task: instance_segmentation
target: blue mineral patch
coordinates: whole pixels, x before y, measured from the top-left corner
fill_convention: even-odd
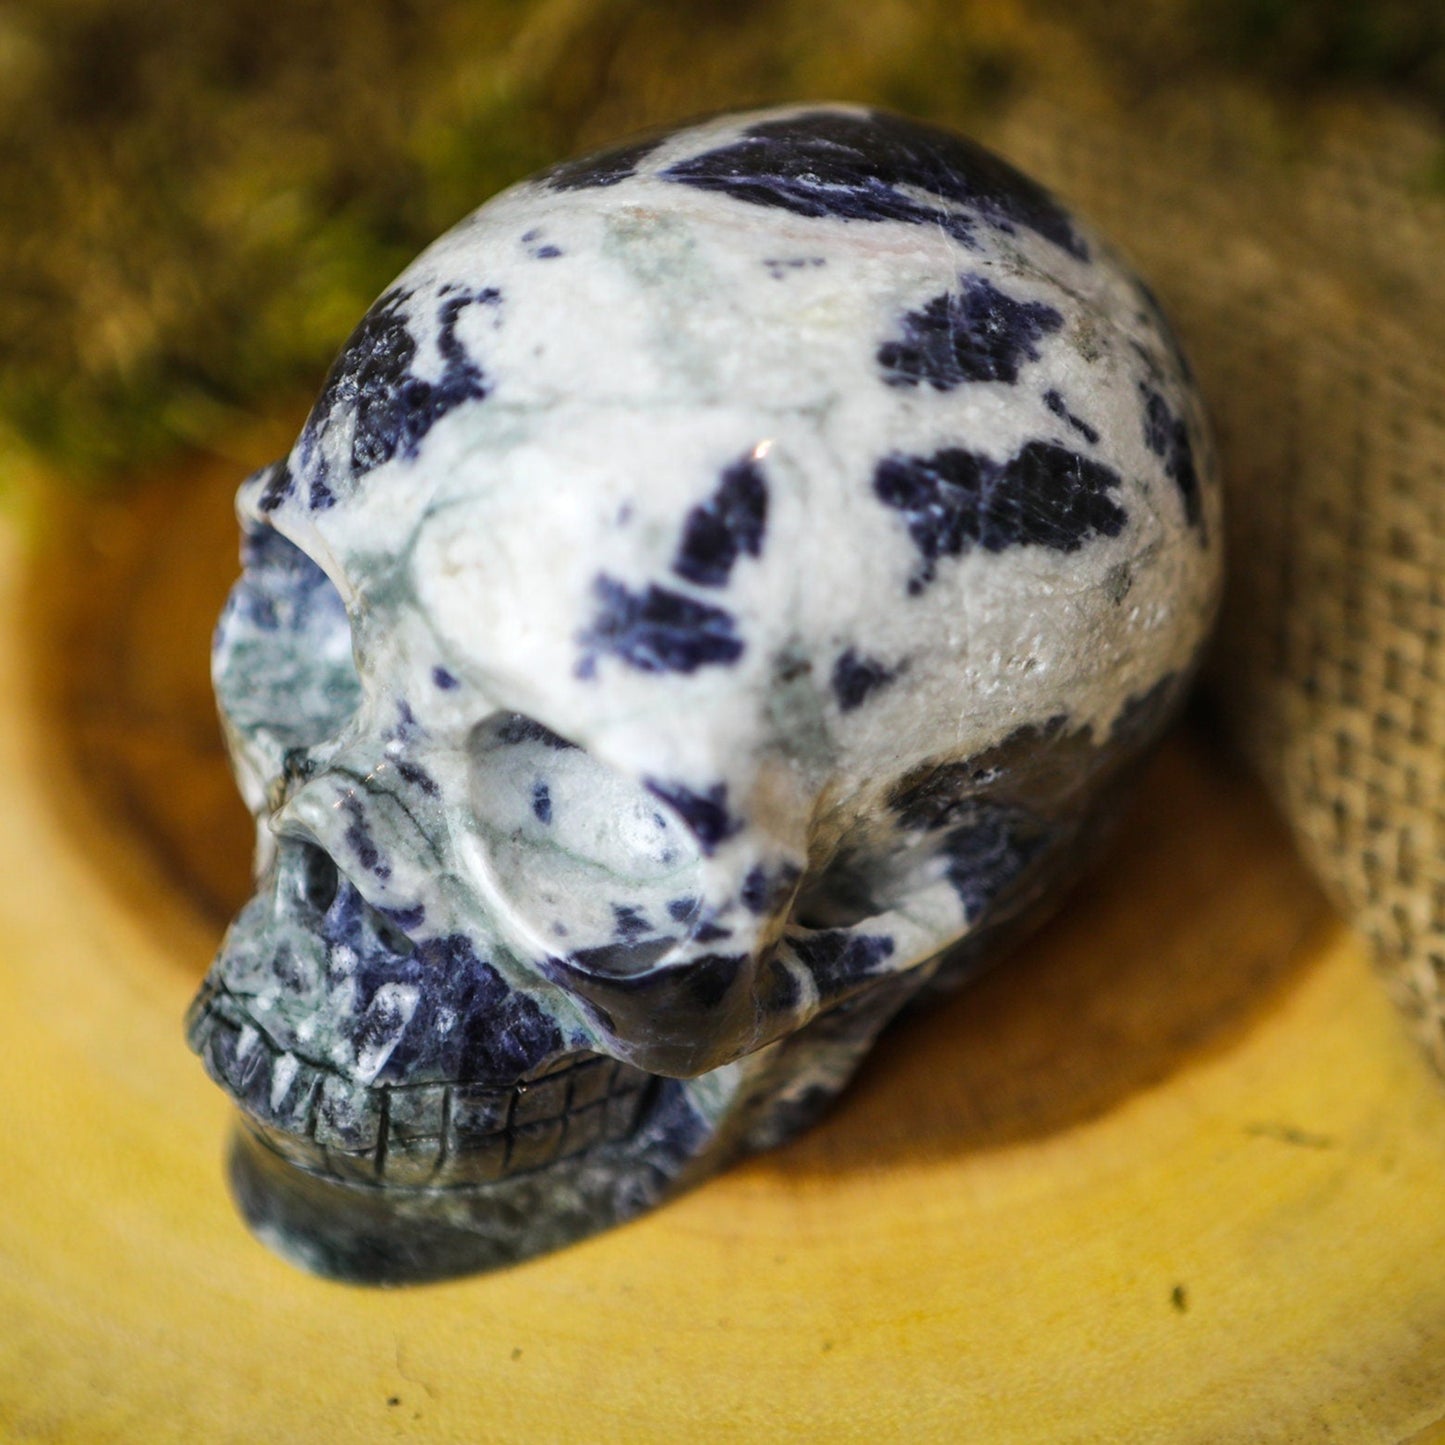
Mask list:
[[[411,460],[435,423],[461,403],[483,399],[490,389],[480,367],[469,357],[456,332],[461,312],[475,304],[497,304],[501,294],[491,287],[473,294],[450,294],[439,300],[437,347],[444,363],[441,377],[430,381],[414,373],[418,345],[407,324],[407,307],[415,293],[394,287],[370,309],[337,358],[297,445],[300,464],[310,477],[312,506],[325,508],[335,502],[320,439],[347,414],[354,418],[349,462],[355,479],[399,456]]]
[[[386,907],[378,910],[382,915],[399,929],[409,933],[420,927],[425,922],[426,912],[424,905],[419,904],[408,907]]]
[[[689,513],[672,569],[680,576],[700,586],[721,587],[727,584],[733,567],[742,554],[756,558],[761,555],[767,519],[768,491],[766,479],[758,462],[749,455],[726,468],[712,497]]]
[[[1084,437],[1090,445],[1096,445],[1100,439],[1100,432],[1069,410],[1060,392],[1056,389],[1050,389],[1043,394],[1043,399],[1048,409]]]
[[[745,877],[740,893],[740,900],[745,908],[756,916],[766,916],[778,910],[791,895],[801,876],[801,869],[790,863],[785,863],[771,871],[762,865],[755,865]]]
[[[873,486],[880,501],[905,515],[909,533],[924,563],[909,585],[916,594],[934,579],[939,558],[961,555],[976,545],[996,554],[1012,546],[1038,545],[1067,553],[1077,551],[1093,536],[1117,536],[1128,520],[1126,513],[1109,495],[1122,481],[1116,472],[1059,445],[1035,440],[1004,463],[960,448],[946,448],[927,456],[889,455],[876,466]]]
[[[710,854],[723,842],[741,829],[743,823],[729,814],[727,803],[727,789],[724,783],[715,784],[702,793],[679,783],[646,778],[643,783],[651,793],[669,806],[690,829],[705,853]]]
[[[804,270],[820,268],[826,265],[826,258],[819,256],[797,258],[765,259],[762,263],[774,280],[782,280],[789,274]]]
[[[243,579],[229,594],[217,633],[239,621],[260,632],[286,631],[293,634],[349,627],[342,600],[328,577],[314,561],[270,525],[245,530],[242,551]]]
[[[358,1014],[363,1017],[381,987],[392,982],[416,989],[417,1004],[376,1081],[381,1082],[414,1081],[421,1077],[450,1080],[511,1082],[536,1067],[563,1046],[559,1029],[531,997],[510,989],[490,963],[479,958],[472,943],[462,934],[422,941],[407,959],[365,953],[357,969]]]
[[[268,474],[258,504],[259,509],[263,512],[275,511],[294,491],[295,479],[286,461],[271,464],[266,470]]]
[[[395,771],[404,781],[432,798],[440,798],[440,787],[426,769],[415,763],[402,759],[395,763]]]
[[[508,745],[515,745],[523,743],[538,743],[550,749],[561,751],[577,749],[577,745],[560,736],[535,720],[518,713],[510,713],[496,730],[495,737],[498,742]]]
[[[758,123],[733,142],[666,168],[659,178],[724,194],[748,204],[779,208],[802,216],[871,222],[898,221],[936,225],[965,245],[974,245],[974,230],[979,220],[1006,232],[1027,228],[1084,261],[1089,253],[1062,206],[1043,188],[979,145],[935,127],[879,111],[864,116],[817,111]]]
[[[341,800],[341,804],[349,819],[344,836],[360,864],[378,878],[384,880],[390,877],[391,869],[370,831],[363,805],[355,795],[347,795]]]
[[[612,908],[614,919],[614,934],[621,939],[633,939],[653,931],[651,924],[636,906],[613,903]]]
[[[699,907],[701,900],[695,897],[680,897],[668,901],[666,906],[669,916],[675,921],[681,923],[686,922],[691,919]]]
[[[533,783],[531,798],[531,806],[533,814],[540,823],[547,825],[551,823],[553,814],[551,797],[549,788],[546,782],[539,780]]]
[[[876,356],[890,386],[915,386],[922,382],[941,392],[951,390],[966,382],[1016,382],[1021,364],[1040,359],[1039,341],[1064,326],[1062,314],[1046,303],[1021,301],[1008,295],[982,276],[962,276],[960,289],[935,296],[920,309],[907,312],[900,321],[901,337],[883,343]]]
[[[859,707],[874,693],[894,680],[899,673],[877,660],[860,654],[850,646],[836,660],[830,678],[831,689],[841,711],[849,712]]]
[[[1199,481],[1187,427],[1183,419],[1175,414],[1161,395],[1146,383],[1139,383],[1143,404],[1143,432],[1145,443],[1151,451],[1162,460],[1166,475],[1175,482],[1180,494],[1188,524],[1203,532],[1203,518]]]
[[[578,677],[593,677],[599,655],[614,655],[636,669],[651,673],[674,672],[689,674],[704,666],[734,664],[744,651],[743,641],[737,636],[735,618],[726,611],[652,584],[638,593],[604,574],[593,583],[599,608],[591,624],[577,636],[585,652],[577,667]]]
[[[820,994],[826,998],[877,969],[894,951],[894,940],[889,936],[864,934],[842,929],[831,929],[802,933],[790,933],[787,940],[793,951],[814,977]]]
[[[542,173],[539,179],[553,190],[568,191],[615,186],[634,175],[639,164],[660,145],[664,137],[653,136],[633,142],[624,144],[554,166]]]
[[[975,802],[970,809],[973,815],[967,822],[950,830],[942,840],[941,851],[946,859],[945,874],[958,897],[967,920],[973,923],[995,899],[1006,892],[1051,842],[1049,830],[1036,819],[1018,809]]]
[[[523,245],[527,247],[528,255],[534,259],[544,260],[558,258],[564,254],[560,247],[542,239],[542,231],[538,228],[532,228],[523,234],[521,238]]]
[[[445,668],[438,666],[432,669],[432,681],[438,689],[449,691],[454,690],[460,685],[458,679]]]
[[[310,480],[308,490],[308,504],[312,511],[325,511],[336,504],[336,496],[329,484],[329,464],[324,457],[318,456],[314,460],[310,469]]]

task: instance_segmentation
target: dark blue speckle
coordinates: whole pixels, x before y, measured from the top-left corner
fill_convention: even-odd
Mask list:
[[[324,458],[317,457],[311,471],[311,478],[308,490],[308,504],[313,511],[321,511],[328,510],[336,504],[336,496],[328,484],[329,466]]]
[[[788,935],[788,943],[815,979],[820,994],[827,999],[872,973],[895,951],[893,939],[885,935],[870,935],[839,929]]]
[[[311,634],[318,639],[350,625],[339,593],[320,567],[271,526],[248,527],[242,537],[244,575],[229,596],[217,630],[219,634],[237,621],[262,632],[276,632],[285,616],[287,629],[294,634]]]
[[[285,461],[270,464],[261,474],[266,478],[258,504],[260,511],[268,513],[277,509],[294,491],[295,482],[293,474]]]
[[[968,922],[974,922],[993,902],[1011,888],[1051,841],[1047,827],[1020,809],[977,803],[971,807],[969,820],[946,834],[942,842],[946,876],[958,896]]]
[[[922,382],[941,392],[951,390],[966,382],[1016,382],[1022,363],[1040,359],[1039,341],[1062,327],[1064,318],[1055,308],[1039,302],[1023,302],[998,289],[985,277],[970,275],[962,277],[960,291],[941,294],[901,318],[901,337],[883,343],[876,356],[886,381],[893,386],[915,386]]]
[[[744,643],[737,635],[735,621],[730,613],[652,584],[639,593],[604,575],[597,579],[593,589],[599,605],[592,624],[578,635],[584,652],[576,673],[583,678],[594,676],[597,656],[612,654],[639,671],[691,673],[704,666],[734,664],[743,653]]]
[[[782,209],[798,215],[868,222],[899,221],[937,226],[965,245],[975,244],[973,232],[979,220],[1009,234],[1023,226],[1084,261],[1089,254],[1062,207],[1044,189],[977,144],[934,127],[881,112],[859,115],[817,111],[751,125],[737,141],[668,167],[659,178],[718,192],[749,204]]]
[[[424,905],[419,904],[406,908],[383,908],[379,910],[388,920],[398,928],[408,932],[419,928],[425,921],[426,913]]]
[[[531,797],[532,812],[539,822],[545,825],[551,824],[553,814],[552,803],[548,786],[544,781],[538,780],[533,785]]]
[[[1108,493],[1121,486],[1119,474],[1064,447],[1033,440],[1003,464],[960,448],[947,448],[928,456],[889,455],[875,469],[874,490],[880,502],[903,513],[912,539],[924,562],[908,589],[916,594],[934,578],[939,558],[960,555],[975,546],[994,553],[1012,546],[1037,545],[1068,553],[1079,550],[1092,536],[1118,536],[1129,518]]]
[[[711,854],[719,845],[741,829],[743,823],[728,813],[726,784],[718,783],[702,792],[695,791],[680,783],[666,782],[648,778],[643,781],[648,790],[671,808],[690,829],[705,853]]]
[[[378,879],[385,880],[391,876],[391,870],[370,832],[364,808],[360,800],[353,794],[347,794],[341,801],[349,820],[344,836],[361,866],[375,875]]]
[[[858,708],[874,693],[896,679],[898,672],[876,660],[860,654],[850,647],[837,658],[830,679],[831,688],[841,711],[848,712]]]
[[[760,557],[766,525],[768,498],[767,483],[758,462],[749,456],[726,468],[712,497],[689,513],[673,567],[678,575],[700,586],[724,587],[740,555]]]
[[[462,311],[473,304],[494,304],[501,298],[494,287],[471,295],[448,295],[438,306],[438,349],[445,365],[441,377],[428,381],[412,371],[418,347],[406,321],[405,309],[414,294],[398,287],[386,293],[367,313],[335,362],[298,443],[298,456],[308,476],[312,506],[323,508],[334,504],[335,498],[321,441],[330,428],[349,417],[352,422],[350,461],[353,480],[396,458],[413,459],[433,425],[459,404],[484,398],[490,389],[480,368],[470,359],[455,332]]]
[[[1199,481],[1187,427],[1183,419],[1173,413],[1162,396],[1142,382],[1140,388],[1144,403],[1143,424],[1144,440],[1149,449],[1163,461],[1165,473],[1175,482],[1180,494],[1188,524],[1202,531],[1203,518]]]
[[[458,679],[446,669],[439,666],[432,669],[432,681],[437,688],[443,690],[455,690],[459,685]]]
[[[662,137],[649,137],[556,165],[539,177],[550,189],[564,191],[614,186],[628,179],[636,173],[637,166],[661,143]]]
[[[824,257],[815,256],[803,258],[771,259],[764,260],[763,264],[773,279],[782,280],[790,273],[802,270],[820,268],[827,264]]]
[[[577,750],[577,745],[563,738],[535,720],[518,713],[511,713],[503,720],[495,735],[498,742],[507,745],[516,745],[524,743],[536,743],[556,751]]]
[[[396,771],[403,780],[432,798],[440,798],[440,787],[427,771],[418,764],[405,760],[401,760],[396,763]]]
[[[652,926],[639,909],[631,905],[614,904],[612,908],[614,919],[614,934],[620,939],[630,940],[652,932]]]
[[[1101,437],[1098,431],[1069,410],[1060,392],[1054,388],[1044,392],[1043,400],[1050,411],[1063,420],[1072,428],[1085,438],[1090,445],[1096,445]]]
[[[418,994],[416,1009],[377,1079],[382,1083],[403,1082],[419,1078],[509,1083],[538,1066],[561,1048],[563,1042],[557,1027],[530,996],[512,990],[463,935],[421,941],[407,959],[364,955],[356,974],[358,1012],[361,1016],[383,984],[395,982],[415,987]]]

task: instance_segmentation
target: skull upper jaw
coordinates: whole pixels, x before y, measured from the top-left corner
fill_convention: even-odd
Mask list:
[[[281,1154],[276,1136],[246,1121],[234,1132],[229,1176],[236,1203],[249,1227],[276,1252],[316,1274],[362,1284],[417,1283],[506,1266],[571,1243],[646,1211],[703,1171],[698,1159],[708,1154],[704,1127],[676,1081],[658,1081],[662,1090],[647,1097],[642,1119],[626,1139],[607,1142],[525,1173],[487,1183],[415,1187],[358,1183],[300,1166]]]

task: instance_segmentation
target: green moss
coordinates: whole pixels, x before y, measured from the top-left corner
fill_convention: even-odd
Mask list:
[[[729,0],[275,0],[146,0],[14,0],[0,12],[0,292],[0,431],[68,477],[106,476],[138,467],[316,388],[336,348],[372,298],[421,246],[500,187],[546,163],[632,129],[731,106],[829,96],[873,102],[965,127],[983,125],[1030,83],[1031,16],[1077,28],[1096,49],[1139,77],[1196,65],[1236,65],[1292,86],[1321,76],[1387,82],[1445,106],[1445,25],[1436,8],[1394,0],[1159,0],[1152,26],[1112,0],[1024,0],[962,5],[947,0]]]

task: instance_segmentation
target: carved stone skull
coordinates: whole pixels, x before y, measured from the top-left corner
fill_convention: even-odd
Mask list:
[[[921,993],[962,978],[1048,908],[1086,860],[1127,768],[1172,714],[1214,609],[1219,573],[1217,490],[1200,410],[1178,352],[1147,290],[1047,193],[969,141],[861,108],[826,106],[729,116],[556,168],[502,194],[431,246],[369,311],[337,361],[293,451],[241,487],[244,567],[215,635],[215,685],[240,784],[259,824],[258,892],[233,924],[190,1018],[191,1043],[244,1112],[231,1173],[245,1216],[263,1238],[310,1269],[373,1282],[428,1278],[507,1263],[632,1216],[746,1151],[777,1144],[819,1114],[890,1019]]]

